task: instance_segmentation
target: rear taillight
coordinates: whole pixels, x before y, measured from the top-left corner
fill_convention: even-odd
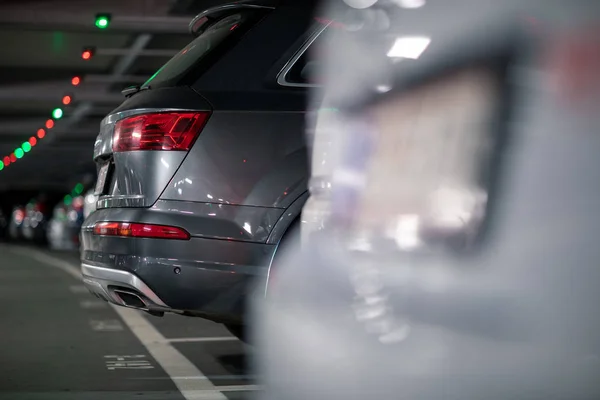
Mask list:
[[[182,228],[170,226],[159,225],[138,223],[122,222],[99,222],[95,224],[93,231],[95,235],[128,237],[145,238],[175,239],[182,240],[190,240],[190,234]]]
[[[210,112],[169,112],[138,115],[121,120],[116,123],[113,138],[113,152],[119,152],[141,150],[168,150],[185,151],[189,150],[210,116]]]

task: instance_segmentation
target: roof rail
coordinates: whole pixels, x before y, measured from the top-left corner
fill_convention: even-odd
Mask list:
[[[224,4],[212,7],[200,13],[195,17],[192,20],[189,25],[189,31],[192,35],[197,36],[207,27],[212,24],[207,24],[210,20],[217,21],[223,14],[227,14],[231,11],[241,9],[266,9],[271,10],[275,8],[276,0],[241,0],[236,2]]]

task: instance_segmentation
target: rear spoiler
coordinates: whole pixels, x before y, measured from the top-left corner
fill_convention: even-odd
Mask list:
[[[210,26],[224,17],[228,15],[233,11],[241,9],[254,9],[273,10],[279,1],[273,0],[241,0],[234,3],[224,4],[212,7],[202,12],[192,19],[189,25],[189,31],[194,37],[198,36]]]

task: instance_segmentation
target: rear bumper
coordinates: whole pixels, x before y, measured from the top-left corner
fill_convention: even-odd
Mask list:
[[[263,289],[270,264],[277,246],[271,244],[192,236],[190,240],[172,240],[102,236],[94,235],[91,228],[96,222],[104,220],[115,221],[144,221],[149,217],[142,215],[156,211],[137,209],[132,210],[114,209],[105,209],[91,214],[84,224],[81,235],[82,243],[81,266],[84,284],[96,295],[114,304],[128,306],[149,311],[164,311],[196,315],[219,322],[238,323],[242,321],[248,296],[252,295],[257,287]],[[136,305],[126,302],[133,294],[143,302]],[[131,215],[132,211],[136,212],[135,219]]]
[[[81,267],[83,282],[88,289],[94,294],[104,300],[117,305],[128,306],[127,302],[123,297],[118,294],[124,292],[128,289],[131,293],[135,293],[145,305],[145,307],[135,307],[149,311],[170,311],[177,312],[165,304],[142,280],[130,272],[108,268],[101,267],[82,263]]]
[[[84,284],[94,293],[113,304],[131,306],[125,302],[122,293],[138,296],[145,305],[133,307],[149,311],[160,311],[192,314],[219,322],[238,323],[242,321],[248,296],[265,284],[270,260],[275,249],[274,245],[240,243],[206,239],[192,239],[188,241],[168,241],[156,239],[109,238],[89,238],[84,236],[84,249],[81,267]],[[164,255],[162,247],[170,247],[169,256]],[[192,250],[199,259],[186,258]],[[94,241],[96,250],[90,250],[89,241]],[[129,252],[121,252],[123,244],[129,248]],[[215,258],[215,253],[220,253],[221,262]],[[97,246],[103,247],[105,251],[97,251]]]

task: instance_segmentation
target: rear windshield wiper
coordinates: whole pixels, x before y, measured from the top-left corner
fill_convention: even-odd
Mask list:
[[[149,86],[141,87],[138,85],[134,85],[124,88],[121,92],[125,97],[129,97],[143,90],[148,90],[152,88]]]

